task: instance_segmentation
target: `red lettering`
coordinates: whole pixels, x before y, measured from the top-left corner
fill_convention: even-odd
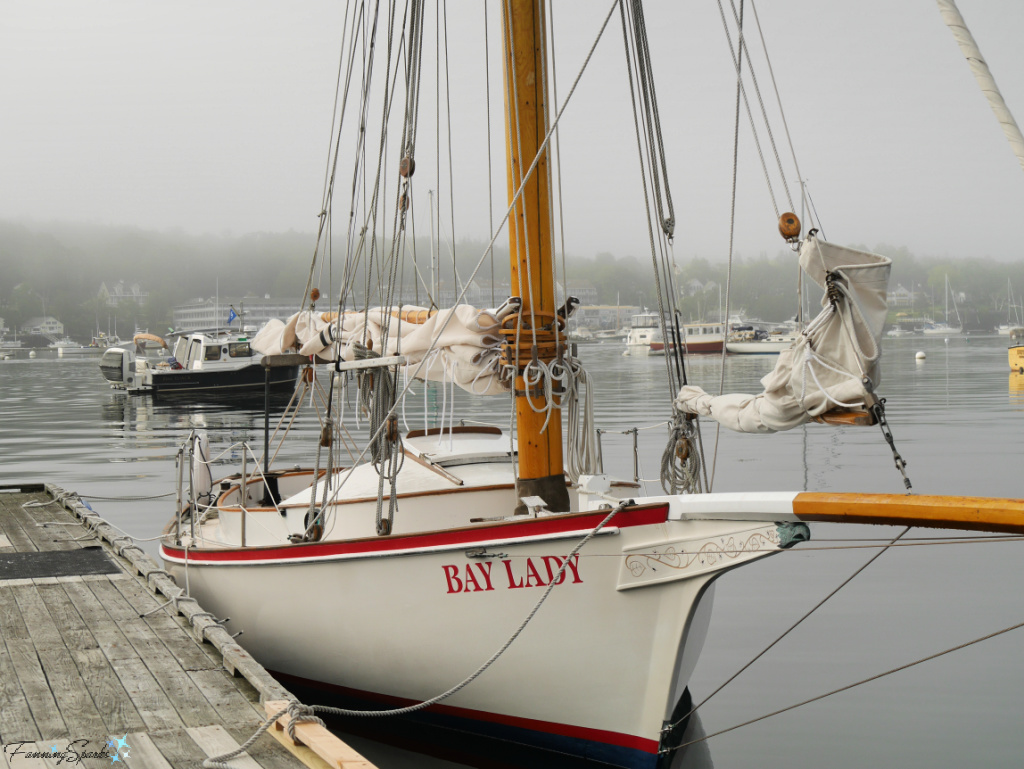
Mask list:
[[[465,592],[470,592],[472,587],[472,592],[478,592],[483,590],[475,576],[472,567],[473,563],[467,563],[465,566],[465,574],[464,578],[465,582]]]
[[[543,560],[547,571],[549,583],[554,580],[555,576],[563,564],[563,560],[556,556],[544,556]],[[564,571],[558,577],[557,584],[561,584],[565,579],[566,575]],[[553,561],[555,565],[551,565]]]
[[[542,579],[537,571],[532,558],[528,558],[527,561],[526,587],[537,586],[543,586],[547,584]],[[531,579],[535,583],[531,585]]]
[[[510,560],[501,560],[504,566],[508,577],[508,589],[519,588],[523,587],[522,579],[517,581],[513,574]]]
[[[478,563],[476,565],[486,583],[485,591],[493,591],[494,589],[491,580],[490,572],[493,564],[490,561]]]
[[[458,575],[459,571],[458,567],[454,565],[444,565],[443,567],[447,581],[448,588],[447,593],[449,594],[462,592],[463,588],[463,584]]]
[[[573,584],[577,584],[582,583],[578,568],[579,556],[578,554],[568,561],[568,568],[572,571],[573,577]]]

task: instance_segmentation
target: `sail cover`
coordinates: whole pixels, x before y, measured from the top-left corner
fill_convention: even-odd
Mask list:
[[[887,288],[891,265],[890,258],[835,245],[809,235],[800,248],[800,264],[805,273],[826,291],[822,301],[823,310],[807,327],[792,347],[780,353],[776,368],[761,380],[764,391],[757,395],[732,393],[713,397],[697,386],[684,386],[676,396],[675,405],[680,411],[712,418],[724,426],[736,431],[767,433],[791,429],[835,408],[863,408],[869,399],[864,379],[869,379],[872,389],[880,383],[880,340],[887,312]]]
[[[361,346],[383,356],[401,355],[405,357],[404,374],[418,379],[452,382],[475,394],[496,394],[509,392],[500,377],[500,346],[503,341],[499,331],[503,310],[481,310],[465,304],[437,311],[405,305],[397,308],[381,307],[343,313],[339,324],[337,314],[304,310],[283,321],[276,319],[269,321],[252,340],[253,349],[265,355],[297,351],[304,355],[315,355],[324,360],[355,360]]]

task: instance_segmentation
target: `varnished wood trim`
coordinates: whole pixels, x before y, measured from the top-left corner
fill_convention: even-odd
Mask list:
[[[826,493],[806,492],[797,495],[793,502],[793,513],[802,520],[809,521],[911,526],[1005,533],[1024,534],[1024,500],[978,497],[900,495],[890,494]]]

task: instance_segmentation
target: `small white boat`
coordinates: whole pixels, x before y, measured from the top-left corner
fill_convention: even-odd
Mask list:
[[[726,350],[731,354],[777,354],[791,347],[800,337],[799,333],[781,331],[762,333],[755,331],[732,332],[726,344]]]
[[[660,316],[656,313],[642,313],[631,317],[631,324],[626,339],[626,355],[646,355],[650,353],[652,344],[664,342],[662,333]]]

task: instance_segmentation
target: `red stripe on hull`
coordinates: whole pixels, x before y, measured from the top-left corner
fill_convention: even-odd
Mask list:
[[[228,563],[236,561],[287,561],[343,555],[395,552],[458,545],[475,545],[496,540],[538,537],[591,529],[607,517],[608,511],[531,519],[523,522],[514,521],[483,527],[462,528],[427,534],[417,534],[384,538],[370,538],[337,542],[297,544],[284,547],[272,546],[209,550],[191,547],[187,554],[183,548],[161,544],[161,555],[174,559],[187,559],[192,563]],[[614,528],[624,528],[662,523],[667,520],[669,505],[661,505],[629,508],[620,512],[609,525]]]
[[[632,735],[566,724],[548,722],[539,720],[437,704],[429,707],[426,711],[474,721],[493,723],[511,727],[636,750],[654,754],[660,749],[657,741]],[[350,688],[308,679],[276,671],[268,671],[276,679],[297,684],[308,688],[334,693],[341,696],[386,704],[397,708],[417,704],[417,700],[408,699]]]

